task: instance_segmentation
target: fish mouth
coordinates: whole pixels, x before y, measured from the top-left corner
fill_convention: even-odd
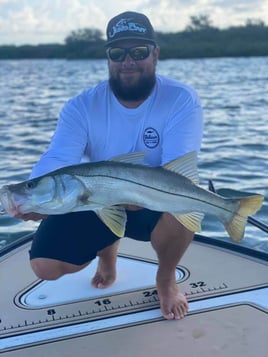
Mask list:
[[[13,201],[12,195],[8,189],[4,186],[0,191],[0,201],[3,208],[1,212],[1,214],[5,214],[6,213],[12,217],[19,213],[19,208],[17,204]]]

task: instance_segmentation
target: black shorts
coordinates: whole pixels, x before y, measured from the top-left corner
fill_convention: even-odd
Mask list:
[[[63,261],[77,265],[82,265],[90,261],[95,258],[98,251],[112,244],[120,238],[113,234],[110,230],[97,216],[93,211],[87,211],[85,212],[78,212],[61,215],[50,216],[46,219],[42,221],[35,234],[30,252],[30,259],[37,258],[48,258]],[[151,234],[162,213],[145,209],[134,211],[127,211],[127,220],[125,236],[142,241],[150,241]]]

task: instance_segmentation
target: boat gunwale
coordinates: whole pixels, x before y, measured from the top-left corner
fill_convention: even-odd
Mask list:
[[[222,240],[222,239],[213,238],[202,234],[195,234],[193,241],[208,245],[209,246],[221,248],[250,257],[261,260],[267,263],[268,259],[268,251],[267,253],[263,251],[256,250],[252,248],[241,245],[240,244]],[[4,247],[0,251],[0,258],[4,256],[27,243],[31,242],[33,239],[35,231],[21,237]]]

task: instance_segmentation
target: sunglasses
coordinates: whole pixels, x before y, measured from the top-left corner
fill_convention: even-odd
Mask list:
[[[149,56],[152,51],[154,47],[153,45],[139,45],[141,46],[130,47],[132,48],[127,48],[113,47],[108,49],[107,52],[108,57],[114,62],[123,62],[128,54],[135,61],[140,61],[145,59]]]

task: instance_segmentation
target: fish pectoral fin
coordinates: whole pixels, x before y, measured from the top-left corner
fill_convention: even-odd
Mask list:
[[[171,171],[184,176],[190,179],[193,183],[198,184],[199,180],[197,168],[197,153],[194,151],[186,154],[176,159],[169,162],[162,167],[165,169]]]
[[[96,212],[99,217],[103,222],[116,236],[120,237],[124,237],[127,218],[126,212],[124,208],[119,206],[112,206],[108,207],[104,207],[102,210],[97,210]]]
[[[146,155],[144,152],[134,152],[130,153],[119,155],[110,159],[109,161],[124,162],[124,163],[139,164],[144,164],[144,159]]]
[[[201,222],[204,217],[204,215],[203,213],[195,212],[190,212],[192,213],[184,214],[180,214],[172,213],[173,216],[184,226],[189,230],[193,232],[201,232],[202,228],[201,227]]]

